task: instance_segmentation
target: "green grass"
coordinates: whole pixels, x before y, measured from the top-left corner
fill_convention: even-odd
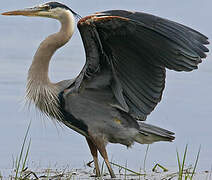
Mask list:
[[[20,153],[16,159],[15,164],[15,174],[13,179],[18,180],[27,180],[32,179],[32,175],[34,179],[39,179],[37,175],[33,171],[29,171],[26,165],[29,158],[29,154],[31,143],[31,139],[28,140],[29,131],[31,123],[30,123],[27,128],[23,141],[21,148]],[[186,145],[186,146],[183,154],[181,158],[178,150],[176,151],[177,157],[178,172],[174,173],[167,173],[168,169],[157,163],[153,168],[152,171],[157,173],[156,176],[158,175],[158,171],[155,169],[159,168],[163,170],[164,173],[165,171],[166,178],[178,177],[178,180],[192,180],[196,172],[198,162],[200,154],[201,146],[199,149],[194,163],[192,167],[188,168],[186,168],[186,158],[188,154],[188,145]],[[146,171],[146,166],[147,156],[150,146],[148,145],[144,156],[143,167],[143,172],[145,173],[141,173],[141,169],[140,167],[140,172],[137,172],[127,167],[127,161],[125,165],[126,166],[123,166],[113,162],[110,162],[113,167],[115,167],[119,168],[119,174],[117,175],[124,176],[123,179],[126,179],[130,177],[143,178],[147,177],[152,174],[147,174]],[[69,180],[72,180],[76,178],[79,179],[81,175],[74,175],[71,171],[65,173],[65,169],[62,173],[55,172],[50,169],[47,170],[49,171],[45,171],[44,175],[40,176],[48,180],[52,178],[53,177],[62,177]],[[107,167],[106,169],[105,166],[104,160],[101,165],[101,177],[100,179],[106,175],[108,175],[107,171]],[[0,180],[4,179],[3,178],[0,171]],[[122,170],[124,170],[124,173],[121,173]],[[89,178],[89,173],[88,176]]]
[[[30,121],[30,124],[29,124],[26,132],[24,138],[20,153],[18,157],[16,158],[15,169],[15,175],[14,179],[17,180],[25,179],[27,178],[23,178],[23,172],[27,169],[26,164],[26,163],[28,159],[29,152],[31,143],[31,139],[30,139],[28,144],[27,149],[26,148],[25,145],[26,147],[26,141],[28,136],[31,123]],[[26,149],[27,150],[24,155],[24,151]]]
[[[156,168],[158,167],[162,169],[164,173],[165,172],[168,172],[168,169],[161,165],[157,163],[153,168],[152,171],[155,172],[156,172]]]
[[[112,165],[117,167],[120,168],[124,169],[127,173],[127,171],[134,174],[135,175],[139,176],[143,176],[146,174],[142,174],[138,172],[132,170],[126,167],[126,164],[125,167],[115,163],[111,162],[109,163],[112,164]]]
[[[181,163],[178,150],[177,151],[177,159],[179,172],[178,176],[178,180],[192,180],[196,171],[197,166],[199,158],[201,147],[199,148],[196,158],[193,168],[188,168],[190,169],[185,170],[185,165],[186,159],[188,148],[188,143],[185,148],[185,150],[183,156],[182,163]]]

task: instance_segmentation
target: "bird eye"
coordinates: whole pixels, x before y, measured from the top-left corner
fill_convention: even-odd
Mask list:
[[[45,5],[44,8],[46,10],[50,10],[51,8],[51,6],[47,5]]]

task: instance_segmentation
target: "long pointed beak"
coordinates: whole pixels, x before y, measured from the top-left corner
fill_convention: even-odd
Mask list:
[[[38,13],[44,10],[44,7],[36,7],[32,8],[27,8],[22,10],[18,10],[6,12],[2,13],[2,15],[13,16],[11,15],[16,15],[31,16],[39,16],[39,15]]]

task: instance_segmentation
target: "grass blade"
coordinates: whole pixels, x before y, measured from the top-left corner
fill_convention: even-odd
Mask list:
[[[145,173],[146,171],[146,164],[147,156],[149,149],[150,145],[148,143],[146,150],[143,164],[143,169]]]
[[[103,177],[104,173],[104,167],[105,161],[102,162],[101,171],[101,177]]]
[[[179,156],[179,153],[177,149],[177,158],[179,171],[179,176],[180,178],[181,170],[181,164]]]
[[[124,179],[126,180],[127,178],[127,160],[125,164],[125,167],[124,171],[125,169],[124,175]]]
[[[23,155],[24,148],[26,143],[26,141],[29,131],[31,125],[31,121],[30,124],[28,126],[24,139],[21,149],[21,150],[18,160],[17,158],[16,172],[15,176],[15,180],[18,180],[18,174],[21,162]]]
[[[188,145],[187,143],[185,149],[184,153],[183,160],[181,168],[181,177],[182,179],[183,172],[185,165],[185,161],[187,153]]]
[[[146,174],[142,174],[129,169],[115,163],[110,162],[110,164],[111,164],[118,167],[126,170],[130,172],[139,176],[144,176]]]
[[[1,173],[0,171],[0,180],[4,179],[3,178],[2,174]]]
[[[153,168],[152,171],[155,172],[157,167],[161,168],[163,171],[163,172],[167,172],[168,170],[168,169],[157,163]]]
[[[29,151],[31,144],[31,139],[30,139],[27,149],[27,151],[25,155],[24,162],[23,163],[21,172],[23,172],[26,167],[25,167],[27,159],[28,159]]]
[[[194,167],[192,173],[190,180],[191,179],[192,179],[195,173],[197,165],[199,158],[201,147],[200,145],[197,156]]]

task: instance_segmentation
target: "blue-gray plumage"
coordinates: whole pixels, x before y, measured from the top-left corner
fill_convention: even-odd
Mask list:
[[[59,32],[49,36],[42,42],[36,53],[28,74],[27,92],[26,96],[30,102],[32,102],[44,113],[85,136],[93,156],[96,170],[96,175],[100,177],[100,172],[98,164],[97,151],[99,151],[105,161],[111,176],[116,177],[109,163],[105,147],[108,142],[113,143],[119,143],[130,147],[135,142],[143,144],[150,144],[157,141],[170,141],[174,140],[174,133],[166,130],[143,122],[146,118],[154,109],[162,97],[163,90],[165,86],[166,68],[177,71],[190,71],[197,69],[198,65],[206,55],[207,49],[204,45],[209,43],[206,36],[190,28],[175,22],[145,13],[116,10],[101,12],[80,19],[78,23],[78,28],[80,32],[84,46],[86,55],[86,62],[80,74],[74,79],[66,80],[56,83],[51,83],[48,77],[48,69],[51,58],[55,51],[69,41],[74,31],[74,15],[79,17],[75,12],[68,7],[60,3],[54,2],[50,2],[36,7],[3,13],[3,15],[12,15],[39,16],[57,19],[61,22],[61,28]]]

